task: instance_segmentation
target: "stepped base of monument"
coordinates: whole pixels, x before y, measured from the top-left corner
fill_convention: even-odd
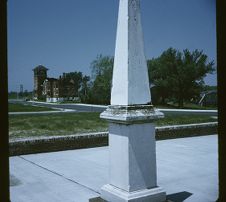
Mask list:
[[[112,185],[108,184],[106,185],[104,185],[101,189],[101,198],[109,202],[165,202],[166,200],[166,193],[162,188],[158,187],[153,188],[149,189],[140,190],[132,192],[128,192],[120,189]]]

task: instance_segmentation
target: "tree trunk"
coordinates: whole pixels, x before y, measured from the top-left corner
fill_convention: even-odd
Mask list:
[[[165,97],[162,97],[161,100],[161,104],[163,104],[164,106],[165,102]]]
[[[179,98],[178,100],[178,104],[179,108],[183,108],[184,106],[184,102],[183,98]]]

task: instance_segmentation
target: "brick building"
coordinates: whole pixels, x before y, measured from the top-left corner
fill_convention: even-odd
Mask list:
[[[47,73],[48,69],[45,67],[41,65],[38,66],[33,69],[34,73],[34,99],[42,99],[43,95],[42,97],[43,86],[42,85],[44,81],[47,77]]]
[[[41,65],[39,65],[33,69],[34,73],[34,99],[39,100],[45,100],[48,102],[54,102],[66,100],[74,100],[77,94],[73,80],[69,80],[66,78],[67,74],[65,73],[57,79],[55,78],[51,78],[47,77],[47,73],[48,69],[45,67]]]

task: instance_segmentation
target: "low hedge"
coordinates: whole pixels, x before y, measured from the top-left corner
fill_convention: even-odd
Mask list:
[[[10,156],[29,154],[45,152],[49,152],[67,150],[86,148],[105,146],[109,145],[108,144],[108,132],[102,132],[98,133],[84,134],[79,135],[59,136],[48,137],[32,138],[17,140],[10,141],[9,144]],[[180,125],[174,126],[156,127],[156,140],[160,140],[177,138],[199,136],[206,135],[217,134],[217,127],[218,125],[216,121],[211,123],[196,124]]]

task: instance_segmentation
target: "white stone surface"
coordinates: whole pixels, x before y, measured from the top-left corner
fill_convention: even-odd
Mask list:
[[[101,193],[101,197],[108,201],[115,202],[122,202],[137,201],[148,202],[152,201],[161,202],[166,200],[166,194],[161,188],[157,188],[156,160],[155,129],[155,125],[151,123],[128,124],[110,123],[109,126],[109,157],[110,161],[109,172],[109,185],[102,186]]]
[[[127,192],[111,185],[110,184],[106,184],[108,185],[103,186],[101,191],[101,195],[105,198],[107,198],[109,202],[140,202],[138,201],[145,202],[152,202],[150,201],[157,202],[164,202],[166,201],[166,197],[165,192],[164,190],[158,187],[151,189],[145,189],[133,192]]]
[[[157,186],[156,171],[156,163],[155,140],[155,127],[153,123],[136,124],[128,125],[114,123],[110,123],[109,128],[109,133],[110,165],[110,184],[111,184],[125,191],[130,192],[148,188],[152,188]]]
[[[111,97],[111,104],[106,111],[102,113],[100,117],[106,119],[110,122],[109,127],[109,150],[110,154],[109,179],[109,183],[101,188],[101,197],[107,201],[114,202],[143,202],[147,201],[152,202],[163,202],[166,198],[166,193],[163,191],[156,191],[157,187],[156,159],[155,144],[155,127],[152,121],[159,117],[163,117],[163,114],[155,110],[151,104],[151,98],[149,82],[146,59],[145,60],[140,10],[140,0],[120,0],[119,8],[115,54],[114,63],[112,84]]]
[[[143,35],[142,31],[140,11],[140,0],[120,0],[117,30],[116,43],[114,64],[113,73],[112,89],[111,94],[111,105],[122,105],[145,104],[151,102],[151,99],[146,61],[144,53]]]
[[[139,105],[131,106],[119,106],[114,105],[112,106],[108,106],[108,107],[105,111],[100,114],[100,118],[103,118],[111,122],[131,124],[131,123],[142,122],[152,122],[157,119],[165,117],[163,116],[165,115],[161,112],[155,109],[154,109],[152,105]]]

